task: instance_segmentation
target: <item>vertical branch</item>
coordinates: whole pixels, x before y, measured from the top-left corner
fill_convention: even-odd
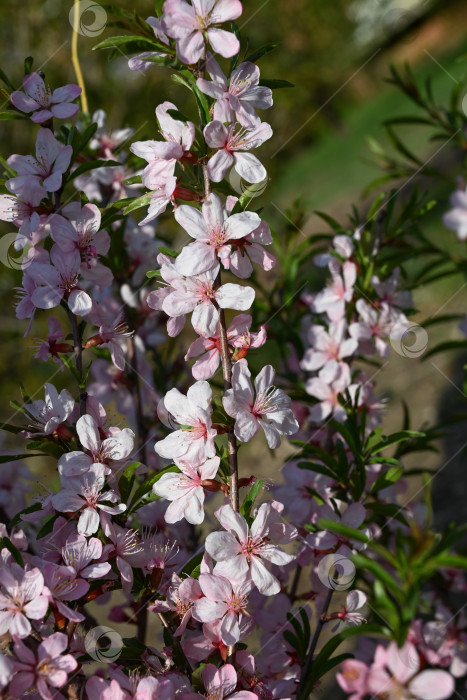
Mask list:
[[[229,464],[230,482],[229,493],[231,506],[237,513],[239,510],[239,500],[237,442],[233,430],[229,430],[228,435],[228,446]],[[232,368],[228,344],[225,315],[224,310],[218,307],[219,319],[218,323],[220,343],[220,352],[222,365],[224,384],[224,391],[231,389],[232,385],[231,379],[232,375]],[[202,165],[204,185],[204,198],[206,199],[211,192],[211,187],[206,160]],[[206,46],[205,44],[204,55],[200,62],[199,77],[205,78],[206,68]],[[221,273],[219,270],[215,284],[216,289],[221,286]]]
[[[235,511],[239,511],[238,461],[237,454],[237,443],[235,435],[232,429],[228,433],[228,447],[229,461],[230,483],[229,493],[231,506]],[[220,347],[224,384],[224,390],[231,389],[232,385],[231,379],[232,375],[232,371],[230,355],[228,345],[225,316],[224,310],[219,308],[219,329]],[[220,286],[221,282],[221,274],[219,270],[218,276],[216,281],[216,285]]]
[[[312,667],[314,653],[323,627],[326,621],[327,612],[335,589],[329,588],[326,597],[318,623],[314,633],[306,659],[302,668],[299,685],[297,693],[297,700],[307,700],[303,694],[306,685],[306,681]]]
[[[73,15],[73,28],[71,49],[72,61],[76,76],[77,83],[81,88],[81,102],[83,113],[89,113],[87,98],[84,80],[79,61],[78,50],[78,38],[79,34],[77,30],[80,20],[80,0],[74,0]]]
[[[66,307],[67,312],[70,319],[72,329],[74,349],[76,368],[78,376],[79,394],[80,416],[84,415],[86,411],[87,392],[83,383],[83,372],[82,349],[82,344],[78,327],[76,316]]]

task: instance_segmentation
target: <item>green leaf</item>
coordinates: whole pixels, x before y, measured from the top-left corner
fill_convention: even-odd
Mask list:
[[[0,112],[0,120],[26,120],[29,118],[26,116],[18,112],[12,110],[10,111],[4,111]]]
[[[251,517],[251,510],[257,497],[261,491],[263,487],[263,482],[260,478],[254,482],[254,483],[249,490],[242,503],[240,508],[240,512],[245,518],[248,522]]]
[[[175,109],[168,109],[167,112],[172,118],[178,121],[184,122],[185,123],[189,121],[188,117],[179,111]]]
[[[67,178],[67,182],[73,179],[82,174],[91,170],[103,167],[111,167],[122,166],[118,161],[108,160],[94,160],[92,161],[88,161],[79,165],[76,169],[69,173]]]
[[[269,53],[279,47],[279,44],[270,43],[264,46],[247,56],[244,60],[244,62],[254,62],[258,60],[263,56]]]
[[[141,35],[121,35],[119,36],[109,37],[93,47],[93,50],[108,49],[118,48],[130,43],[141,44],[143,49],[147,51],[150,48],[157,50],[167,51],[167,47],[151,38],[145,37]]]
[[[6,537],[2,537],[1,540],[2,543],[1,546],[6,548],[11,553],[17,564],[19,564],[24,570],[24,561],[20,552],[13,544],[10,539]]]
[[[78,152],[82,152],[88,143],[92,138],[96,132],[98,127],[98,123],[92,123],[86,128],[81,137],[81,142],[80,140]]]
[[[354,539],[360,542],[367,543],[369,542],[369,537],[363,532],[350,527],[342,523],[320,518],[318,521],[318,526],[323,529],[340,534],[348,538]]]
[[[36,534],[36,539],[40,539],[50,533],[53,529],[54,523],[60,514],[56,513],[47,518],[45,522]]]
[[[425,437],[425,433],[409,430],[404,430],[392,434],[388,436],[382,436],[381,440],[375,445],[371,449],[371,454],[375,454],[385,449],[389,446],[405,440],[409,440],[416,437]]]
[[[306,680],[303,695],[304,698],[308,697],[314,685],[326,672],[331,654],[339,647],[341,643],[356,636],[379,636],[383,637],[387,636],[385,630],[382,626],[374,624],[367,624],[358,626],[346,628],[331,638],[323,647],[312,663],[309,676]]]
[[[259,85],[267,87],[271,89],[288,88],[292,88],[296,85],[286,80],[274,79],[266,79],[262,78],[259,82]]]
[[[398,600],[402,594],[399,582],[392,578],[392,577],[388,571],[375,561],[367,557],[360,553],[352,555],[351,558],[356,567],[369,572],[378,580],[383,584],[394,594]]]
[[[142,178],[141,174],[139,174],[125,179],[124,181],[124,185],[141,184],[142,182]]]
[[[123,214],[126,215],[139,208],[149,205],[153,195],[152,191],[132,200],[130,204],[127,205],[123,211]]]
[[[425,353],[421,359],[424,361],[430,357],[441,352],[453,350],[457,350],[464,349],[467,345],[467,340],[454,340],[441,343],[431,349]]]
[[[381,474],[373,484],[370,490],[370,493],[376,493],[381,490],[397,482],[402,476],[404,472],[404,467],[392,467],[385,472]]]
[[[122,502],[126,503],[128,499],[132,489],[134,483],[135,477],[135,473],[136,469],[140,466],[140,462],[136,461],[126,467],[118,482],[118,486],[121,497]]]
[[[204,555],[204,552],[199,552],[190,559],[185,565],[182,570],[181,575],[190,576],[193,578],[199,578],[199,571],[200,565]]]
[[[38,511],[42,509],[42,503],[35,503],[16,514],[10,522],[9,525],[10,528],[18,524],[21,520],[21,516],[24,514],[29,514]]]
[[[4,455],[0,456],[0,464],[2,464],[10,462],[24,459],[33,457],[37,457],[42,456],[49,456],[43,453],[35,453],[31,454],[25,453],[24,454],[10,455]]]
[[[13,91],[17,90],[16,89],[8,78],[4,71],[0,68],[0,80],[9,88]]]
[[[163,474],[167,473],[180,472],[179,468],[174,465],[171,465],[156,473],[148,479],[142,484],[137,488],[131,500],[130,508],[130,512],[134,509],[135,505],[139,503],[139,502],[148,492],[152,491],[152,486],[161,478]]]
[[[159,270],[151,270],[147,272],[146,273],[146,277],[151,278],[162,278],[161,271]]]
[[[240,196],[234,206],[231,213],[232,215],[243,211],[248,208],[253,199],[254,199],[261,195],[267,185],[267,181],[266,184],[264,181],[259,183],[249,185],[245,190]]]
[[[30,56],[24,59],[24,71],[25,75],[29,75],[31,72],[32,66],[34,61],[33,57]]]
[[[161,246],[158,247],[159,252],[172,258],[175,258],[179,256],[180,252],[174,250],[167,247]]]

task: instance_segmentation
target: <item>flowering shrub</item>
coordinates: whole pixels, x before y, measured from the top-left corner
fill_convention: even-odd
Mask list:
[[[14,405],[22,420],[1,427],[26,442],[26,451],[2,458],[0,597],[0,685],[3,697],[156,699],[231,698],[236,700],[307,698],[334,672],[342,690],[353,698],[444,700],[467,673],[467,621],[455,597],[466,590],[467,557],[457,550],[461,527],[435,534],[427,507],[404,494],[412,477],[425,470],[406,468],[405,455],[432,449],[437,429],[413,430],[407,414],[403,429],[387,436],[381,426],[387,408],[374,385],[379,369],[392,353],[414,358],[426,352],[426,331],[409,320],[414,310],[411,291],[443,263],[462,269],[462,262],[428,241],[421,227],[431,204],[415,192],[407,201],[398,191],[377,196],[363,218],[355,213],[348,229],[323,214],[334,233],[299,241],[291,229],[272,233],[255,201],[268,177],[256,151],[273,134],[262,113],[273,105],[273,90],[288,83],[262,78],[257,62],[271,47],[247,55],[235,20],[243,13],[239,0],[166,0],[146,22],[131,12],[122,14],[131,33],[103,40],[97,48],[126,50],[132,71],[169,65],[175,81],[189,91],[194,111],[187,117],[170,101],[155,106],[156,118],[148,140],[133,141],[133,129],[108,132],[103,110],[87,114],[84,84],[52,88],[27,59],[23,89],[12,91],[6,117],[25,120],[36,155],[11,155],[4,161],[4,192],[0,197],[0,217],[17,227],[15,249],[23,251],[16,312],[27,334],[47,310],[48,333],[34,359],[56,363],[42,398],[28,397]],[[26,502],[28,471],[17,463],[37,455],[49,459],[55,472],[40,495]],[[456,107],[449,119],[425,103],[417,89],[394,72],[394,79],[448,136],[466,121]],[[466,239],[467,200],[462,180],[444,217],[445,226]],[[271,450],[289,444],[281,475],[271,486]],[[255,440],[257,474],[245,474],[242,445]],[[418,271],[406,264],[407,252],[436,258]],[[135,630],[131,637],[121,637],[121,622]],[[290,211],[292,226],[300,222],[299,211]],[[340,645],[358,636],[357,648]],[[115,406],[125,423],[111,418]],[[138,222],[132,212],[145,210]]]

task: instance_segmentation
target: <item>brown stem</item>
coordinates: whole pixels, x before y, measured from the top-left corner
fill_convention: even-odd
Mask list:
[[[235,435],[232,429],[228,433],[228,449],[229,461],[230,483],[229,495],[232,508],[237,512],[239,511],[239,495],[238,472],[237,443]],[[218,309],[219,317],[219,324],[220,352],[222,365],[224,384],[224,390],[226,391],[232,387],[232,369],[227,337],[225,316],[224,309]],[[221,274],[219,270],[216,280],[215,287],[221,286]]]
[[[298,565],[295,571],[294,577],[292,581],[289,597],[292,603],[296,600],[298,587],[302,570],[302,566]]]
[[[87,393],[83,384],[83,372],[82,349],[82,345],[76,317],[66,306],[72,328],[74,347],[75,359],[79,380],[79,394],[80,416],[83,416],[86,412]]]

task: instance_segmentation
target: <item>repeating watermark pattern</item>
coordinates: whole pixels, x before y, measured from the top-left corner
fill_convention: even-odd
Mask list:
[[[101,5],[91,0],[80,0],[77,11],[73,5],[69,13],[69,21],[74,31],[85,37],[98,37],[104,30],[107,23],[107,12]]]
[[[401,356],[413,359],[419,357],[424,354],[428,344],[428,334],[422,326],[410,321],[408,325],[400,326],[395,326],[392,330],[389,337],[392,348]]]
[[[337,591],[344,591],[351,587],[356,575],[356,570],[352,561],[347,557],[338,553],[333,553],[323,557],[319,563],[317,569],[317,573],[320,580],[327,588]]]
[[[96,661],[107,663],[114,663],[119,657],[123,648],[123,640],[119,633],[113,629],[105,626],[99,626],[90,630],[86,635],[84,639],[84,644],[87,654]]]
[[[0,263],[7,268],[15,270],[24,270],[30,265],[34,258],[28,256],[28,253],[31,247],[28,243],[23,247],[19,247],[17,242],[18,238],[18,232],[12,232],[3,235],[0,239]]]

